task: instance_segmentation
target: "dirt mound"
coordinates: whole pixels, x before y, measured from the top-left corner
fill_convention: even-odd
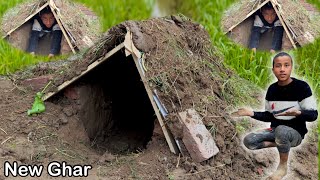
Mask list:
[[[81,57],[68,66],[61,68],[54,79],[53,87],[47,91],[52,91],[64,82],[70,80],[83,72],[95,61],[100,60],[111,50],[124,41],[127,30],[132,31],[134,44],[144,54],[145,58],[146,75],[147,81],[157,87],[160,92],[171,93],[169,97],[176,96],[175,90],[174,86],[179,86],[177,90],[181,89],[184,85],[180,85],[187,79],[178,80],[185,75],[191,78],[186,81],[185,86],[199,85],[199,87],[192,87],[197,89],[210,88],[207,86],[214,86],[219,89],[212,89],[210,94],[217,96],[221,99],[225,98],[226,102],[234,102],[239,100],[244,102],[241,96],[247,92],[258,93],[254,92],[257,87],[240,78],[222,63],[222,56],[215,48],[211,46],[209,35],[202,26],[180,17],[175,17],[173,19],[169,18],[161,18],[144,21],[128,21],[111,28],[100,40]],[[179,110],[186,109],[182,105],[174,104]],[[247,85],[242,88],[234,88],[245,82]],[[253,102],[257,95],[253,95],[249,101]],[[168,104],[168,107],[172,107],[170,100]],[[196,93],[189,97],[196,97]],[[198,97],[195,102],[200,101]],[[245,97],[250,97],[251,94]],[[172,101],[177,103],[178,101]]]
[[[79,49],[87,48],[91,46],[96,39],[98,39],[100,32],[100,25],[98,17],[91,11],[87,8],[81,4],[67,0],[56,0],[55,3],[57,9],[59,10],[58,14],[63,26],[67,31],[68,35],[73,46]],[[40,8],[48,2],[48,0],[30,0],[25,2],[24,2],[9,10],[4,14],[1,24],[1,31],[2,35],[5,35],[15,28],[20,27],[8,36],[7,40],[15,47],[25,50],[27,46],[28,40],[32,25],[32,20],[25,22],[25,21],[29,16],[34,14]],[[65,38],[63,38],[62,43],[62,55],[71,51]],[[13,17],[16,21],[11,21]],[[42,41],[40,41],[40,48]]]
[[[304,1],[279,0],[277,1],[273,1],[278,9],[287,27],[290,34],[297,45],[302,46],[312,42],[319,37],[320,33],[320,27],[318,22],[317,24],[317,20],[320,16],[318,12],[311,12],[306,9],[306,2]],[[261,6],[266,0],[259,1],[259,0],[243,0],[233,5],[225,12],[223,17],[221,21],[222,26],[222,30],[228,34],[230,38],[236,42],[241,44],[248,47],[249,38],[254,18],[252,15],[248,16],[251,12]],[[283,41],[283,49],[291,49],[292,45],[289,40],[287,36],[284,36]],[[308,4],[308,7],[312,7],[312,5]],[[235,26],[237,25],[235,28],[231,28]]]
[[[260,94],[257,88],[239,77],[222,64],[222,59],[216,49],[211,46],[209,35],[202,26],[181,17],[167,17],[137,22],[133,21],[127,21],[109,30],[101,40],[96,43],[97,45],[89,49],[82,58],[65,68],[64,73],[56,76],[52,87],[47,90],[52,92],[60,85],[85,71],[96,60],[101,59],[108,52],[124,41],[127,31],[132,32],[134,45],[145,55],[144,64],[146,68],[145,76],[148,86],[157,90],[159,97],[170,114],[165,118],[165,122],[177,140],[181,138],[182,130],[177,113],[193,107],[202,116],[204,124],[209,128],[220,150],[219,154],[207,162],[208,166],[217,166],[224,164],[224,168],[217,168],[215,178],[231,177],[227,173],[232,173],[244,178],[251,177],[250,173],[254,168],[254,163],[243,156],[244,150],[238,147],[240,143],[234,123],[227,113],[230,108],[230,103],[238,102],[244,98],[253,103]],[[127,63],[126,61],[134,62],[124,56],[124,52],[119,51],[113,58],[102,64],[78,80],[73,84],[80,93],[79,98],[83,105],[79,111],[88,113],[79,116],[82,120],[91,140],[109,150],[114,149],[106,144],[112,139],[118,139],[121,135],[111,135],[111,132],[121,132],[112,125],[118,121],[122,121],[132,127],[132,120],[148,131],[153,129],[154,114],[139,77],[129,72],[136,67]],[[187,161],[181,165],[191,172],[193,167]],[[132,144],[132,140],[126,140],[127,145],[118,145],[128,149]],[[149,141],[150,136],[145,136],[146,140],[134,138],[144,143]],[[142,130],[135,129],[135,135]],[[125,128],[122,124],[115,127]],[[151,134],[146,131],[144,135]],[[124,136],[128,138],[133,134]],[[127,129],[123,132],[129,133]],[[102,107],[99,109],[95,106]]]

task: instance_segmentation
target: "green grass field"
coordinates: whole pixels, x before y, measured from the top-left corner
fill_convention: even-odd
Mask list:
[[[220,51],[224,55],[225,64],[232,68],[242,77],[265,89],[269,84],[275,80],[271,72],[271,54],[259,52],[255,55],[249,50],[235,44],[224,36],[220,28],[220,21],[223,11],[227,9],[236,0],[223,0],[219,1],[205,0],[186,0],[179,6],[177,11],[204,25],[209,32],[213,43]],[[128,0],[111,1],[91,0],[77,0],[77,2],[83,3],[95,11],[99,17],[104,31],[113,26],[126,20],[139,20],[149,18],[152,11],[153,4],[156,0],[144,0],[140,1]],[[291,52],[295,58],[295,73],[298,77],[307,81],[311,84],[314,92],[320,101],[320,55],[320,41],[318,40],[307,46]],[[0,74],[7,74],[23,68],[41,61],[48,61],[47,57],[33,57],[10,46],[4,40],[0,40]],[[2,17],[6,10],[14,6],[18,3],[24,2],[22,0],[0,1],[0,16]],[[315,4],[319,9],[320,5],[319,0],[309,0],[308,2]]]

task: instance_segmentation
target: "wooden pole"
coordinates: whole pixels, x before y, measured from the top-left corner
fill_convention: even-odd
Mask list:
[[[282,24],[285,31],[288,36],[289,39],[295,50],[296,48],[297,50],[297,47],[294,42],[292,37],[291,36],[291,35],[281,15],[277,8],[273,2],[271,2],[272,5],[281,23]]]
[[[228,31],[223,34],[226,34],[231,31],[237,26],[247,19],[248,18],[258,10],[262,7],[269,2],[271,1],[269,0],[267,0],[261,4],[256,8],[249,13],[246,17],[239,22],[234,25],[228,29]]]
[[[38,13],[50,4],[48,2],[46,3],[37,10],[32,14],[26,18],[22,24],[20,24],[11,30],[4,36],[2,37],[3,39],[10,35],[10,34],[16,30],[20,27],[25,23],[31,19],[32,18]]]
[[[139,65],[138,59],[135,55],[131,54],[136,65],[136,67],[139,73],[150,101],[157,117],[159,123],[161,127],[167,142],[171,152],[175,154],[179,154],[180,151],[179,150],[177,146],[174,138],[168,129],[160,113],[160,111],[157,106],[153,98],[153,94],[147,83],[147,81],[143,74],[143,73]]]
[[[57,90],[53,92],[50,92],[44,95],[42,99],[44,101],[48,100],[48,99],[62,90],[74,82],[79,79],[90,71],[94,68],[99,65],[103,62],[110,58],[110,57],[123,48],[124,48],[124,43],[122,43],[110,51],[101,59],[95,61],[87,67],[88,68],[79,75],[75,77],[70,80],[66,81],[62,84],[58,86]]]
[[[61,21],[60,20],[60,19],[56,13],[54,8],[55,6],[54,2],[52,1],[51,0],[49,6],[57,22],[60,27],[63,34],[67,41],[67,42],[71,49],[74,54],[76,54],[76,52],[69,38],[68,34],[67,34]]]
[[[142,69],[139,64],[139,58],[141,57],[137,57],[137,54],[140,54],[137,49],[134,45],[132,39],[132,35],[130,31],[128,31],[126,36],[125,37],[125,48],[132,56],[140,76],[143,83],[148,96],[156,115],[159,123],[165,136],[167,142],[171,152],[175,154],[179,154],[179,150],[174,138],[171,133],[168,129],[160,113],[160,111],[156,104],[156,103],[153,97],[153,94],[149,86]]]

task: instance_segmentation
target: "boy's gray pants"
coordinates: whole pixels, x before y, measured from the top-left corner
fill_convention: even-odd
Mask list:
[[[248,134],[244,139],[244,145],[249,149],[253,150],[258,149],[265,148],[263,141],[275,142],[277,146],[276,146],[279,152],[282,153],[287,153],[289,152],[291,147],[295,147],[299,145],[301,143],[302,139],[302,138],[299,132],[292,128],[287,126],[281,125],[280,125],[275,128],[270,128]]]

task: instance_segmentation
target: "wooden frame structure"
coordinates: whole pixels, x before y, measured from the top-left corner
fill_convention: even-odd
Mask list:
[[[11,35],[11,34],[23,25],[30,20],[37,14],[43,10],[44,8],[49,7],[55,18],[70,48],[73,53],[76,54],[76,46],[74,40],[71,40],[73,39],[69,37],[72,35],[64,26],[62,20],[61,22],[60,14],[56,12],[58,12],[60,11],[53,0],[48,0],[46,3],[39,8],[33,13],[26,18],[22,23],[18,25],[7,33],[2,38],[4,39]]]
[[[297,49],[296,43],[294,42],[294,38],[293,38],[291,33],[290,33],[286,24],[276,4],[278,4],[277,1],[278,0],[266,0],[250,12],[247,16],[237,23],[229,28],[224,34],[226,34],[230,32],[236,27],[250,17],[257,11],[263,7],[265,5],[270,2],[272,5],[280,21],[283,26],[286,33],[290,41],[290,42],[294,48],[295,49]]]
[[[171,152],[175,154],[179,154],[179,150],[175,140],[166,125],[164,119],[163,114],[160,113],[160,106],[159,108],[154,97],[156,94],[152,91],[148,85],[145,75],[143,67],[139,64],[139,60],[142,58],[142,54],[134,45],[132,39],[132,34],[129,30],[125,37],[125,38],[124,42],[120,44],[111,50],[104,56],[96,60],[88,66],[86,70],[85,70],[79,75],[74,77],[70,80],[66,81],[57,87],[55,91],[46,93],[43,97],[42,100],[46,101],[47,100],[73,83],[101,64],[102,63],[106,61],[116,53],[124,48],[126,56],[132,55],[134,61],[148,96],[156,115],[165,137],[168,144]]]

